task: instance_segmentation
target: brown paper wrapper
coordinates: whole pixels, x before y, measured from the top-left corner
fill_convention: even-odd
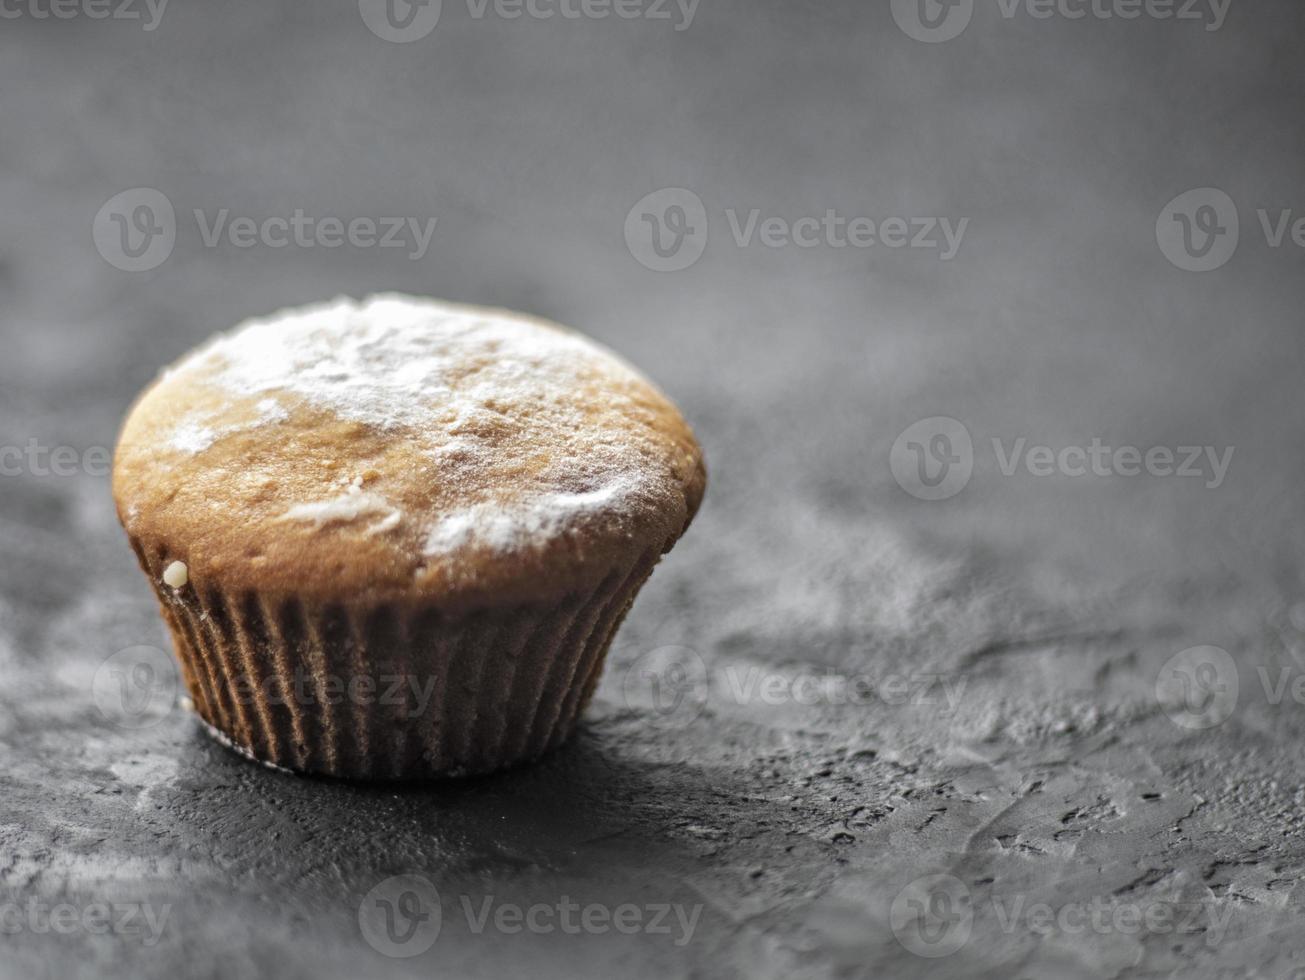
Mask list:
[[[288,770],[361,780],[421,780],[487,773],[535,759],[566,741],[593,692],[615,631],[659,558],[655,551],[608,575],[595,591],[550,607],[509,607],[448,619],[438,612],[395,605],[371,606],[268,598],[255,592],[235,594],[199,581],[174,590],[161,581],[170,556],[148,556],[138,541],[132,545],[156,590],[194,708],[203,721],[244,755]]]

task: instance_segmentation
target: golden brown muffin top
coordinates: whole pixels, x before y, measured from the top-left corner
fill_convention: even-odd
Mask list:
[[[706,480],[701,451],[680,413],[649,381],[610,351],[563,327],[517,314],[390,294],[306,307],[245,323],[180,360],[140,396],[123,427],[116,453],[113,483],[120,520],[153,560],[183,561],[193,586],[337,601],[413,601],[452,610],[556,599],[590,587],[650,549],[665,552],[686,529],[701,500]]]

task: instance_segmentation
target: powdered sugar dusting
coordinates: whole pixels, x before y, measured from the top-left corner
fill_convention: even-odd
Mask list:
[[[402,521],[402,513],[383,497],[377,494],[363,491],[356,485],[351,485],[344,494],[330,499],[299,504],[291,508],[283,515],[282,520],[310,523],[319,528],[334,524],[354,523],[368,518],[369,524],[366,530],[368,534],[382,533],[397,526]]]
[[[488,399],[539,392],[540,388],[573,375],[576,360],[594,361],[605,353],[580,337],[542,328],[528,321],[394,295],[380,295],[360,304],[346,298],[271,318],[251,321],[199,351],[181,367],[218,366],[215,381],[236,394],[289,390],[345,419],[382,427],[425,426],[446,421],[450,408],[458,415],[476,411]],[[469,386],[458,383],[475,374]]]
[[[263,398],[256,406],[259,413],[258,420],[259,424],[267,424],[282,421],[289,417],[288,413],[275,398]]]
[[[172,371],[243,397],[266,395],[258,404],[261,425],[286,418],[276,393],[290,393],[304,404],[405,441],[431,462],[430,484],[438,489],[441,513],[413,515],[425,556],[446,555],[470,546],[508,552],[562,535],[586,515],[622,513],[632,500],[670,491],[667,461],[650,449],[649,436],[629,421],[640,410],[631,391],[646,391],[639,375],[616,356],[579,335],[518,316],[390,294],[359,303],[346,298],[246,323],[196,352]],[[291,503],[282,519],[319,528],[355,524],[374,535],[404,524],[405,514],[382,494],[352,484],[343,494]],[[178,449],[200,453],[221,436],[208,418],[183,420],[172,441]]]
[[[174,449],[191,454],[199,453],[208,448],[216,441],[218,434],[213,428],[188,420],[179,425],[172,435],[169,443]]]
[[[215,426],[213,419],[186,418],[173,431],[169,444],[173,449],[190,454],[198,454],[211,447],[221,438],[232,433],[274,423],[288,418],[288,414],[275,398],[266,398],[259,401],[256,407],[258,414],[252,423],[221,426]]]
[[[555,535],[563,531],[575,515],[596,511],[617,501],[629,488],[628,481],[618,480],[596,490],[582,493],[551,493],[534,498],[528,507],[481,503],[462,508],[442,518],[430,531],[422,552],[429,556],[450,553],[466,546],[478,546],[497,551],[512,551],[542,537]]]

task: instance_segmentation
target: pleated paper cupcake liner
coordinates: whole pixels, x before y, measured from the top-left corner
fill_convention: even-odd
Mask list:
[[[592,695],[616,630],[660,556],[650,551],[629,566],[612,571],[594,591],[549,607],[523,606],[473,613],[456,619],[405,605],[360,606],[265,597],[255,592],[232,593],[199,581],[174,589],[162,583],[162,573],[172,558],[164,554],[147,555],[139,541],[132,544],[156,589],[194,708],[203,721],[245,755],[284,769],[361,780],[416,780],[489,773],[537,758],[567,740]]]

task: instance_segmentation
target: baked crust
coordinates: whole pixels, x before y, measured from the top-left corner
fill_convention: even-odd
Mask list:
[[[179,361],[138,398],[123,426],[115,457],[113,485],[120,520],[150,566],[183,561],[193,588],[364,605],[399,604],[457,613],[557,600],[596,588],[606,575],[650,550],[665,553],[688,527],[702,500],[706,475],[700,448],[681,414],[655,386],[617,356],[565,327],[508,312],[386,294],[360,303],[343,300],[247,322]]]

